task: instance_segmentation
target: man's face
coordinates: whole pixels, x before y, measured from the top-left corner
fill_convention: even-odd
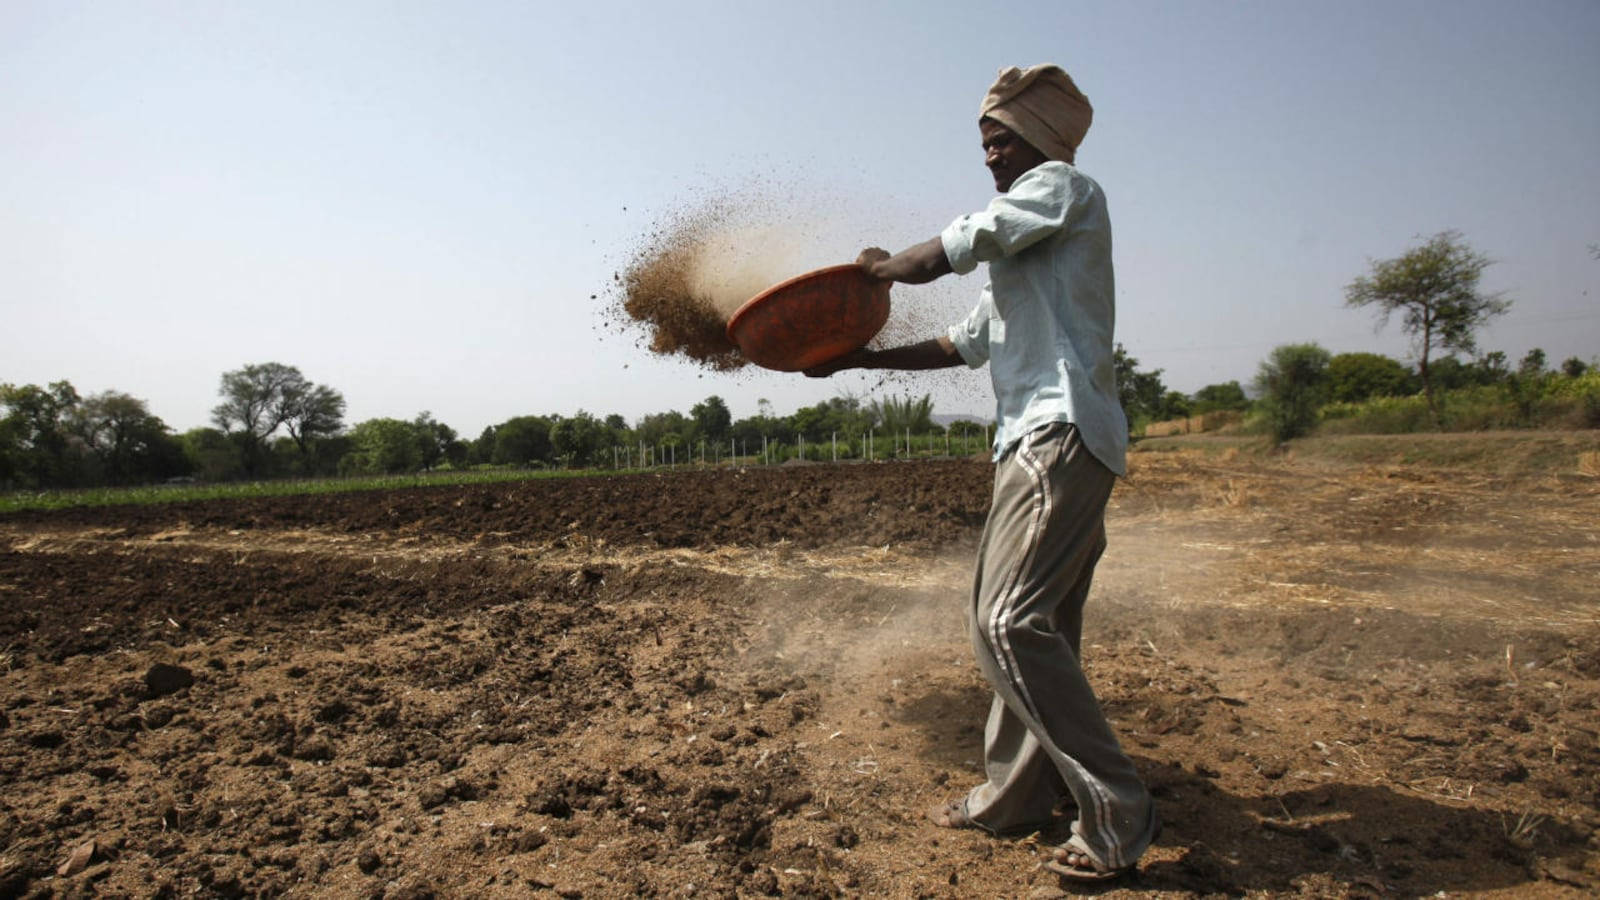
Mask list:
[[[1007,192],[1017,178],[1048,159],[1045,155],[1004,125],[992,119],[985,118],[980,120],[980,132],[985,153],[985,163],[993,175],[997,191]]]

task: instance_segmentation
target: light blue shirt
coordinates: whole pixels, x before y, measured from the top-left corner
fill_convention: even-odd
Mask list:
[[[997,405],[996,460],[1003,456],[1025,434],[1048,423],[1075,423],[1086,448],[1113,473],[1124,475],[1128,428],[1116,386],[1113,360],[1114,288],[1110,224],[1104,195],[1098,184],[1070,164],[1049,160],[1019,177],[1007,192],[993,199],[984,211],[958,218],[939,235],[953,271],[963,275],[988,262],[990,280],[967,319],[949,328],[948,336],[965,362],[974,369],[988,362]]]

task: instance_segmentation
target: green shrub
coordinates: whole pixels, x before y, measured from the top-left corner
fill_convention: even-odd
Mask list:
[[[1591,369],[1575,377],[1564,377],[1552,378],[1547,386],[1547,399],[1552,427],[1579,428],[1600,428],[1600,371]]]
[[[1260,365],[1255,385],[1261,395],[1258,406],[1270,421],[1274,438],[1281,442],[1309,433],[1317,422],[1319,411],[1328,398],[1328,370],[1330,354],[1316,343],[1280,345]]]
[[[1458,432],[1536,428],[1561,430],[1600,428],[1600,372],[1587,372],[1577,377],[1549,374],[1490,384],[1470,385],[1439,393],[1440,430]],[[1331,435],[1360,434],[1397,434],[1439,430],[1433,426],[1423,396],[1377,397],[1358,403],[1332,403],[1321,407],[1318,434]]]
[[[1362,402],[1329,404],[1322,409],[1323,422],[1318,431],[1324,434],[1397,434],[1434,430],[1426,399],[1420,395],[1397,397],[1375,397]]]

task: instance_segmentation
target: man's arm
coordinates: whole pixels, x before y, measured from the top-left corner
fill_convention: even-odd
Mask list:
[[[951,273],[953,269],[947,257],[940,237],[936,236],[891,256],[880,248],[872,248],[862,251],[857,261],[872,277],[879,280],[913,284],[922,284]]]
[[[871,369],[926,370],[952,367],[963,364],[964,360],[948,337],[941,336],[912,344],[879,350],[861,348],[832,361],[804,370],[808,377],[826,377],[843,370],[856,368]],[[936,236],[892,256],[880,248],[870,248],[861,252],[857,261],[874,279],[913,284],[926,283],[953,271],[947,258],[940,238]]]
[[[826,377],[842,370],[858,368],[870,369],[925,370],[953,367],[965,363],[949,337],[942,336],[916,343],[880,350],[861,348],[835,360],[804,370],[808,377]]]

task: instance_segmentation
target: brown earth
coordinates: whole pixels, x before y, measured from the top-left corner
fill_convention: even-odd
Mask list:
[[[1037,864],[1067,822],[1024,840],[933,828],[921,811],[974,783],[987,696],[963,634],[966,568],[987,501],[989,465],[965,460],[714,471],[0,516],[0,896],[624,897],[629,896],[1055,896],[1063,886]],[[1084,657],[1108,711],[1159,800],[1167,828],[1136,877],[1107,888],[1111,894],[1494,895],[1585,896],[1600,888],[1600,536],[1600,480],[1578,476],[1510,476],[1411,466],[1349,466],[1179,452],[1137,455],[1108,515],[1111,542],[1091,602]]]

